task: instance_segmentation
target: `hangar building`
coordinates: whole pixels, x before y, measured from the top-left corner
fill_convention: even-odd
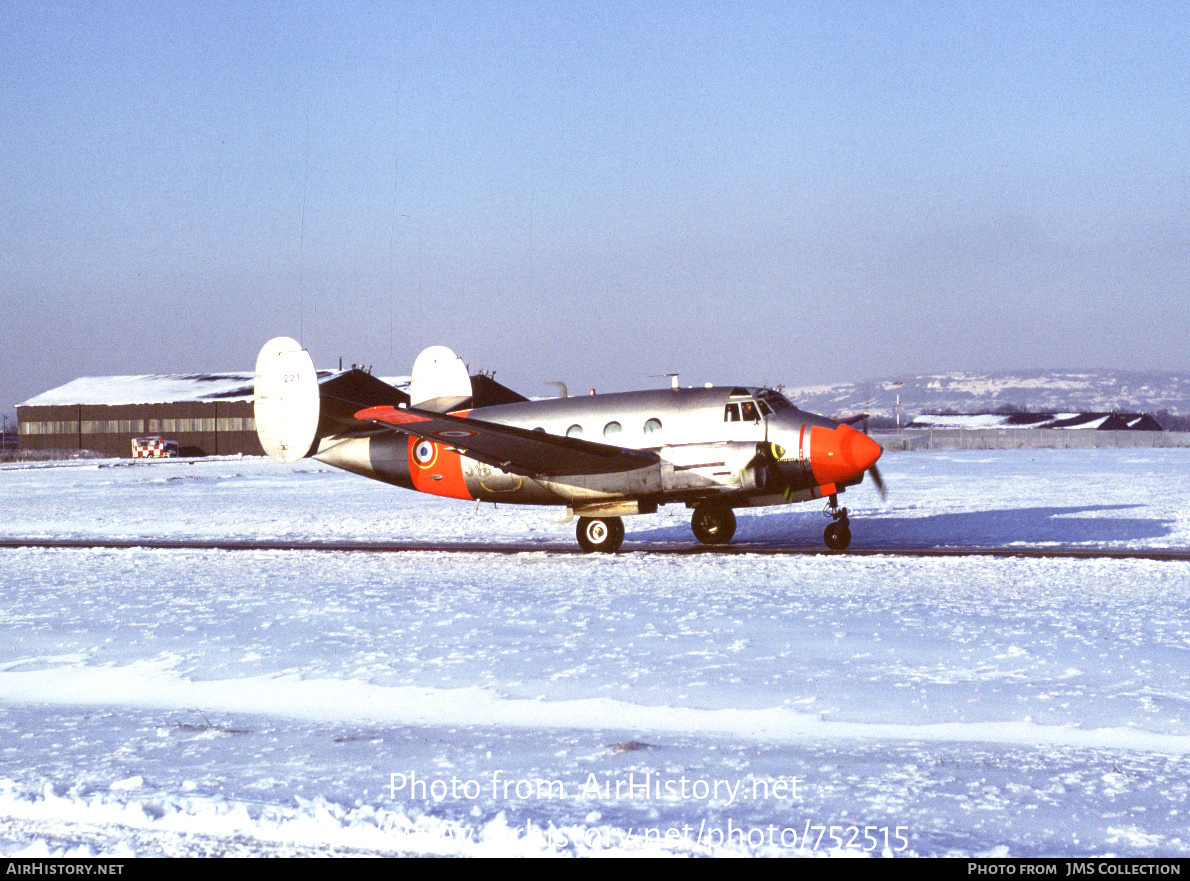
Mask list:
[[[233,455],[265,455],[255,431],[253,373],[213,373],[207,374],[82,377],[17,405],[19,451],[60,450],[90,450],[109,457],[131,457],[133,438],[156,435],[177,442],[180,456]],[[369,405],[408,405],[409,398],[402,388],[409,378],[379,379],[360,369],[318,371],[323,419],[341,418]],[[473,375],[474,406],[526,400],[484,374]]]
[[[180,456],[243,453],[257,455],[264,454],[256,437],[253,410],[253,374],[218,373],[212,374],[82,377],[17,405],[20,450],[90,450],[110,457],[130,457],[132,438],[156,434],[178,442]]]

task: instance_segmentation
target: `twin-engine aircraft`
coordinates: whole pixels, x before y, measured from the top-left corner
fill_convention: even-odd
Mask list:
[[[588,552],[616,552],[625,538],[624,516],[653,513],[663,504],[682,503],[693,510],[691,526],[698,541],[711,545],[729,543],[736,528],[734,509],[828,499],[824,543],[834,551],[846,550],[851,538],[847,509],[838,506],[838,495],[870,473],[882,494],[884,488],[876,465],[883,448],[851,425],[800,411],[776,390],[748,387],[674,388],[529,401],[482,374],[471,378],[464,362],[445,346],[428,347],[415,361],[408,395],[361,370],[319,377],[308,352],[294,339],[282,337],[269,341],[260,352],[255,371],[255,414],[258,436],[267,455],[285,463],[308,457],[370,478],[440,496],[494,502],[562,506],[577,520],[577,542]]]

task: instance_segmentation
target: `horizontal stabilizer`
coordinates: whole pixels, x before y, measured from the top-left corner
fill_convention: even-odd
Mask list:
[[[377,405],[406,406],[409,402],[409,395],[362,370],[354,369],[320,380],[321,413],[317,437],[371,430],[374,425],[356,419],[354,414],[361,409]]]

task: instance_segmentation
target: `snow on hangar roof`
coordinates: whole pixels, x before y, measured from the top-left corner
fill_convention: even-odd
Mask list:
[[[229,373],[172,374],[88,377],[79,378],[20,403],[15,406],[125,405],[201,401],[251,401],[254,396],[254,374],[250,372]],[[318,370],[319,381],[323,382],[346,371]],[[381,379],[389,384],[399,387],[409,381],[407,377]]]

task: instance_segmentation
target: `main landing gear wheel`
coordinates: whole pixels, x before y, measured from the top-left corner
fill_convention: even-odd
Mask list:
[[[615,553],[620,547],[625,536],[625,531],[622,519],[618,517],[595,518],[579,517],[576,531],[578,542],[584,551],[589,552]]]
[[[736,529],[736,519],[732,509],[725,507],[700,506],[694,509],[691,524],[692,530],[697,539],[704,544],[715,545],[729,543]]]
[[[838,552],[845,551],[849,546],[851,538],[847,508],[837,508],[837,501],[835,496],[831,496],[830,503],[828,507],[829,515],[835,520],[825,528],[823,536],[824,542],[830,550]]]

